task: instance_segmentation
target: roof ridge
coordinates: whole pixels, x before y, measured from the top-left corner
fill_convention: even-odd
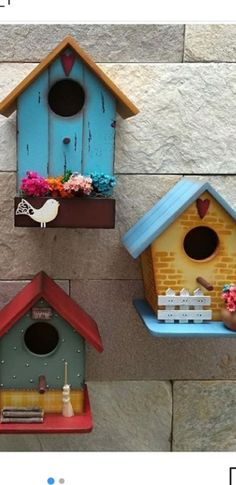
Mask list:
[[[67,46],[72,47],[87,68],[91,70],[95,76],[97,76],[103,84],[111,93],[117,101],[117,111],[123,118],[127,118],[136,115],[139,111],[137,107],[134,104],[108,76],[95,62],[92,58],[77,42],[72,36],[67,36],[52,49],[47,56],[44,57],[41,61],[17,86],[0,102],[0,114],[6,116],[10,116],[16,108],[16,102],[18,97],[40,76],[61,53]]]
[[[204,192],[207,191],[225,210],[235,221],[236,219],[236,212],[216,190],[212,186],[209,181],[198,181],[189,177],[185,177],[179,181],[140,219],[128,231],[123,238],[123,243],[132,256],[136,258],[173,222],[175,218],[179,215]],[[186,181],[188,181],[188,190],[186,190]]]
[[[51,278],[42,270],[22,289],[18,292],[16,296],[0,310],[0,338],[42,297],[74,328],[92,345],[100,352],[103,350],[102,342],[97,325],[94,319],[74,300]]]

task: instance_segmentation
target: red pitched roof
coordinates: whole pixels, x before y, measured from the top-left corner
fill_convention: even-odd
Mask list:
[[[75,330],[100,352],[103,352],[103,346],[96,322],[72,299],[44,272],[40,272],[34,277],[32,281],[23,288],[0,312],[0,338],[26,313],[30,310],[33,305],[41,298],[45,299],[63,319],[67,321]]]

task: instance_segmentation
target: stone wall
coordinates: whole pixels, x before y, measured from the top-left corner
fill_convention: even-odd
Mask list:
[[[126,121],[118,119],[115,169],[118,179],[116,194],[117,204],[116,230],[77,230],[63,229],[39,230],[13,227],[13,198],[15,194],[16,157],[15,152],[15,115],[7,120],[0,116],[0,207],[1,221],[0,244],[0,306],[4,305],[18,290],[25,280],[30,280],[39,270],[44,270],[53,278],[66,281],[72,296],[98,321],[106,351],[100,356],[89,347],[88,354],[87,377],[90,383],[96,430],[89,436],[0,436],[0,450],[152,450],[221,449],[235,451],[236,446],[232,437],[234,426],[234,413],[229,411],[235,392],[235,382],[229,383],[224,380],[236,379],[235,340],[154,339],[145,331],[132,305],[132,299],[144,295],[139,264],[131,258],[121,244],[121,237],[129,227],[185,174],[207,180],[236,208],[235,173],[236,119],[236,25],[2,25],[0,31],[0,95],[1,99],[21,80],[50,49],[66,35],[72,34],[134,102],[140,109],[140,115]],[[198,401],[199,408],[194,429],[191,435],[193,413]],[[208,433],[202,438],[207,419]],[[224,399],[225,391],[230,394],[229,402]],[[227,420],[219,419],[227,413]],[[212,428],[217,421],[217,432]],[[210,402],[206,406],[206,394]]]

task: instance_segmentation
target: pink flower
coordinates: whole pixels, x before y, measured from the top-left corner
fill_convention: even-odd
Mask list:
[[[230,312],[232,312],[236,311],[236,285],[232,284],[228,284],[224,286],[223,291],[221,294],[221,298],[225,301],[226,307]]]
[[[230,312],[234,312],[236,309],[236,305],[234,301],[229,301],[227,304],[227,308]]]
[[[26,172],[26,177],[22,179],[21,185],[20,188],[25,195],[32,196],[42,196],[46,195],[49,191],[49,186],[47,181],[36,172],[35,172],[30,171]]]
[[[68,181],[64,183],[64,190],[65,190],[71,193],[75,193],[85,195],[90,195],[90,194],[92,190],[92,179],[89,177],[83,176],[76,172],[75,173],[71,175]]]

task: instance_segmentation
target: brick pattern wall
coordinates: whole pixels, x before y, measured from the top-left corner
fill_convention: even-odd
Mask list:
[[[158,294],[164,294],[166,290],[170,287],[174,289],[177,293],[184,285],[184,273],[180,268],[179,270],[176,261],[176,253],[172,251],[154,251],[153,258],[155,270],[155,275],[157,282]]]
[[[206,198],[210,199],[210,206],[207,215],[201,220],[196,209],[196,203],[194,203],[151,245],[156,285],[159,294],[164,294],[169,287],[173,288],[177,293],[185,286],[191,293],[199,286],[195,279],[199,276],[202,276],[214,286],[214,290],[209,292],[202,287],[203,293],[211,296],[212,300],[213,320],[217,320],[221,319],[220,310],[222,306],[222,301],[220,295],[222,288],[225,283],[236,283],[236,229],[234,221],[218,203],[206,192],[201,198]],[[188,231],[197,226],[208,226],[215,230],[219,238],[219,245],[214,255],[206,261],[194,261],[186,255],[183,246],[184,238]]]

